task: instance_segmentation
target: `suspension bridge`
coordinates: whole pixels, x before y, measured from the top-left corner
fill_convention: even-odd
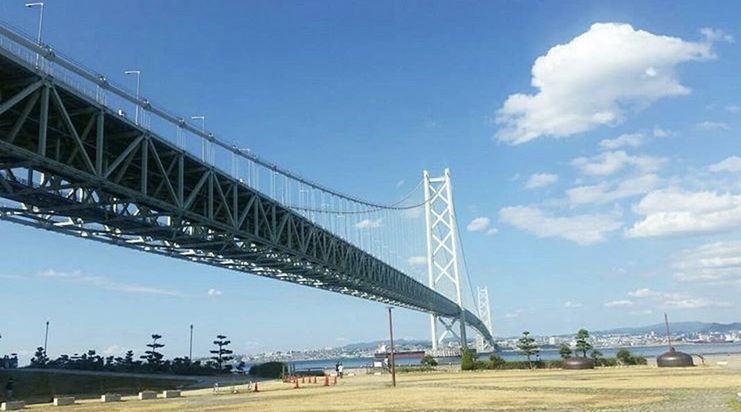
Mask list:
[[[481,351],[493,345],[487,290],[479,288],[477,310],[473,311],[473,287],[468,276],[456,221],[450,172],[434,178],[425,173],[420,183],[399,201],[388,203],[372,202],[333,190],[288,171],[214,135],[121,86],[4,23],[0,27],[0,219],[24,225],[170,257],[295,283],[429,313],[433,350],[450,335],[466,345],[466,327],[476,330]],[[132,108],[137,113],[133,119],[125,112]]]

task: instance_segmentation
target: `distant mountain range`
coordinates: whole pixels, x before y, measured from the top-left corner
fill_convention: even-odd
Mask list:
[[[672,335],[679,334],[702,333],[727,333],[733,331],[737,331],[741,330],[741,322],[737,322],[726,324],[718,323],[696,322],[674,322],[669,324]],[[652,332],[658,335],[664,335],[666,332],[666,327],[664,323],[640,327],[630,327],[611,329],[609,330],[590,332],[594,335],[639,335],[648,334]]]

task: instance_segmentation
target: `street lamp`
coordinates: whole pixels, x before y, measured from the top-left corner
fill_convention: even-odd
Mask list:
[[[44,355],[48,354],[47,353],[48,334],[49,330],[49,326],[50,322],[48,321],[46,321],[45,337],[44,342]]]
[[[40,9],[39,16],[38,30],[37,39],[37,45],[41,46],[43,18],[44,4],[43,2],[34,2],[30,3],[26,3],[25,6],[29,8],[37,7]],[[38,68],[40,64],[40,55],[41,54],[37,53],[36,60],[36,67]]]
[[[201,120],[201,130],[204,135],[205,133],[205,115],[194,115],[190,117],[193,120]],[[206,141],[205,137],[201,137],[202,141],[201,149],[201,157],[202,161],[206,162]]]
[[[395,367],[395,356],[394,349],[393,330],[392,315],[392,311],[393,307],[388,306],[389,327],[390,337],[390,353],[391,351],[390,360],[390,364],[392,379],[392,385],[396,388]]]
[[[190,326],[190,341],[189,358],[189,362],[192,362],[193,341],[193,330],[194,326],[192,323]]]
[[[138,126],[139,124],[139,116],[140,94],[140,80],[141,70],[126,70],[123,74],[130,75],[136,75],[136,99],[137,101],[135,109],[135,121]]]

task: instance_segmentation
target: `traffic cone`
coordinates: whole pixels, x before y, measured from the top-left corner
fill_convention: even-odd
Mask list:
[[[301,383],[305,383],[305,377],[302,377],[301,382]]]
[[[329,386],[329,377],[330,376],[326,375],[325,376],[324,386]]]
[[[315,375],[313,378],[313,383],[316,384],[317,383],[317,379]]]
[[[299,389],[299,383],[297,378],[295,381],[294,389]]]

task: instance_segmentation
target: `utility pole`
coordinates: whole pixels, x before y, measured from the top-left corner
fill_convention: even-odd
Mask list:
[[[391,353],[390,358],[390,364],[392,379],[392,386],[396,388],[395,365],[395,356],[393,335],[392,308],[391,306],[387,307],[388,311],[389,322],[390,342],[390,349]]]
[[[49,330],[49,326],[50,322],[48,321],[46,321],[45,335],[44,342],[44,353],[46,356],[47,352],[48,334]]]
[[[189,359],[188,357],[190,363],[192,363],[193,342],[193,329],[194,327],[192,323],[190,326],[190,340]]]

